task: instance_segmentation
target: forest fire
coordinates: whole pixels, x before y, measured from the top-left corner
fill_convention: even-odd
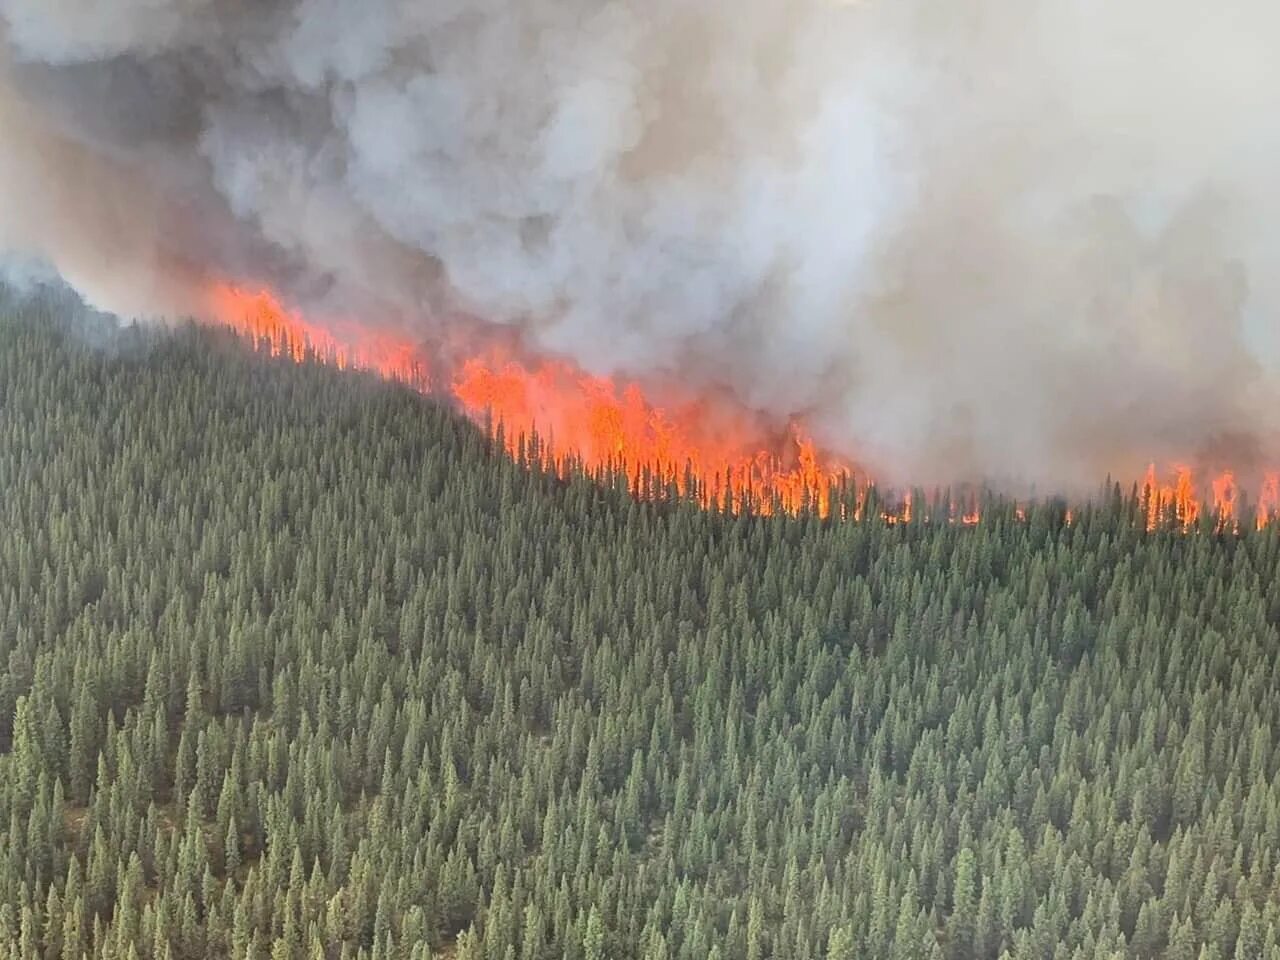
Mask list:
[[[1268,472],[1264,476],[1260,491],[1256,517],[1256,524],[1259,529],[1267,525],[1280,516],[1280,472]]]
[[[1148,531],[1167,523],[1179,528],[1190,528],[1198,523],[1205,510],[1191,469],[1185,465],[1175,465],[1171,478],[1159,480],[1155,464],[1148,467],[1138,494],[1146,512]],[[1243,510],[1243,498],[1234,471],[1227,469],[1213,476],[1209,483],[1210,494],[1209,513],[1216,530],[1238,530]],[[1255,512],[1255,525],[1259,529],[1269,524],[1276,516],[1280,501],[1280,475],[1268,472],[1262,480]]]
[[[364,329],[356,336],[341,339],[328,329],[309,323],[294,311],[288,310],[268,291],[250,291],[228,284],[218,284],[208,292],[208,311],[212,318],[254,341],[266,341],[274,355],[287,355],[300,362],[310,355],[344,369],[349,368],[369,369],[387,377],[408,383],[426,385],[426,370],[416,348],[410,341]]]
[[[473,356],[451,371],[432,370],[420,346],[409,339],[364,331],[350,340],[307,321],[266,292],[219,284],[209,293],[209,312],[221,323],[257,342],[266,341],[273,353],[301,361],[310,355],[339,367],[368,369],[424,390],[445,388],[473,420],[501,425],[506,446],[513,455],[535,430],[562,464],[574,460],[587,470],[620,469],[637,491],[646,483],[674,483],[681,493],[695,493],[704,504],[738,509],[749,500],[757,512],[798,511],[810,504],[825,516],[830,512],[833,491],[852,480],[852,467],[823,456],[797,423],[770,447],[761,441],[761,431],[747,416],[717,409],[713,418],[695,402],[664,410],[647,401],[639,387],[585,374],[564,361],[543,360],[532,366],[506,355],[496,346],[483,356]],[[714,431],[702,424],[714,418]]]
[[[272,353],[300,361],[310,356],[339,367],[365,369],[423,390],[445,388],[472,420],[500,428],[507,451],[517,456],[535,429],[562,470],[574,463],[589,471],[620,470],[636,492],[673,484],[683,494],[694,494],[704,505],[739,510],[748,502],[756,512],[816,510],[824,518],[835,509],[860,517],[866,489],[858,487],[852,465],[822,454],[800,424],[792,422],[785,437],[768,444],[763,430],[744,413],[714,409],[714,428],[706,425],[712,412],[696,401],[662,409],[646,399],[638,385],[588,375],[562,360],[541,360],[532,366],[495,347],[447,371],[432,369],[423,347],[407,337],[360,328],[349,336],[309,322],[268,292],[219,283],[209,291],[209,317],[258,343],[265,341]],[[1165,525],[1190,530],[1208,509],[1217,530],[1237,530],[1246,507],[1234,472],[1225,470],[1210,479],[1205,500],[1190,467],[1178,464],[1163,478],[1152,463],[1137,490],[1149,531]],[[1263,475],[1252,515],[1259,530],[1280,516],[1280,471]],[[977,495],[945,499],[941,512],[950,523],[972,527],[983,518]],[[890,505],[880,504],[880,514],[890,523],[910,523],[914,514],[911,492],[906,491]],[[852,509],[836,492],[853,488]]]

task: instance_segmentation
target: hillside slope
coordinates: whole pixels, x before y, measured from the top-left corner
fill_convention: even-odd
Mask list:
[[[996,516],[975,528],[718,516],[681,503],[639,502],[579,478],[564,483],[495,455],[479,431],[431,401],[367,377],[268,359],[212,332],[126,333],[91,347],[61,323],[10,309],[0,321],[0,929],[0,957],[233,958],[748,958],[1280,958],[1280,758],[1273,733],[1280,722],[1280,535],[1146,534],[1138,504],[1119,500],[1079,511],[1070,527],[1048,506],[1019,523]]]

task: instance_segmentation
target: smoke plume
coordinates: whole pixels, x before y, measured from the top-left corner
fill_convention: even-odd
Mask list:
[[[135,315],[199,312],[206,284],[219,277],[267,284],[305,308],[432,336],[464,314],[513,331],[527,350],[570,357],[589,371],[722,393],[780,423],[799,415],[824,445],[915,481],[1002,476],[1068,486],[1175,457],[1275,458],[1280,422],[1280,348],[1273,319],[1280,304],[1280,195],[1272,183],[1280,156],[1280,7],[1265,0],[978,0],[952,5],[913,0],[431,0],[39,0],[0,0],[0,247],[48,259],[96,305]]]

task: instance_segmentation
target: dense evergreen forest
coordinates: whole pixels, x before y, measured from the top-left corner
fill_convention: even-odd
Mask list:
[[[1073,515],[1046,504],[1020,522],[996,503],[978,527],[724,515],[660,497],[638,502],[612,486],[521,467],[445,406],[368,376],[275,360],[213,331],[126,332],[91,343],[57,308],[6,306],[0,330],[0,958],[457,958],[461,960],[905,960],[1159,958],[1186,960],[1280,958],[1280,643],[1280,540],[1275,529],[1236,535],[1144,530],[1142,503],[1118,493]]]

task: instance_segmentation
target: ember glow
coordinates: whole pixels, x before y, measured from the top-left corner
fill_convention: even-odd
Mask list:
[[[859,519],[864,501],[866,477],[844,461],[822,453],[800,423],[792,422],[783,436],[772,436],[745,412],[694,400],[660,407],[646,398],[639,385],[588,375],[562,359],[522,360],[496,345],[447,371],[432,369],[428,350],[408,337],[354,325],[348,330],[309,322],[270,293],[219,283],[207,294],[208,317],[259,344],[265,343],[273,354],[301,361],[310,356],[338,367],[369,370],[424,391],[444,387],[469,417],[501,433],[504,445],[513,456],[528,456],[527,441],[537,432],[548,456],[563,470],[575,464],[590,472],[621,471],[635,492],[673,484],[683,494],[695,494],[704,505],[740,510],[747,502],[759,513],[815,509],[824,518],[837,508]],[[1207,509],[1218,530],[1237,530],[1246,507],[1234,471],[1218,472],[1203,489],[1188,465],[1175,465],[1163,473],[1152,463],[1137,490],[1149,531],[1166,525],[1187,530],[1197,524]],[[1261,476],[1253,516],[1259,530],[1280,515],[1280,471]],[[976,492],[944,498],[942,512],[948,522],[970,527],[983,517]],[[909,523],[916,514],[910,490],[880,504],[880,515],[890,523]],[[854,490],[854,497],[836,498],[840,490]],[[936,506],[927,516],[938,519]]]

